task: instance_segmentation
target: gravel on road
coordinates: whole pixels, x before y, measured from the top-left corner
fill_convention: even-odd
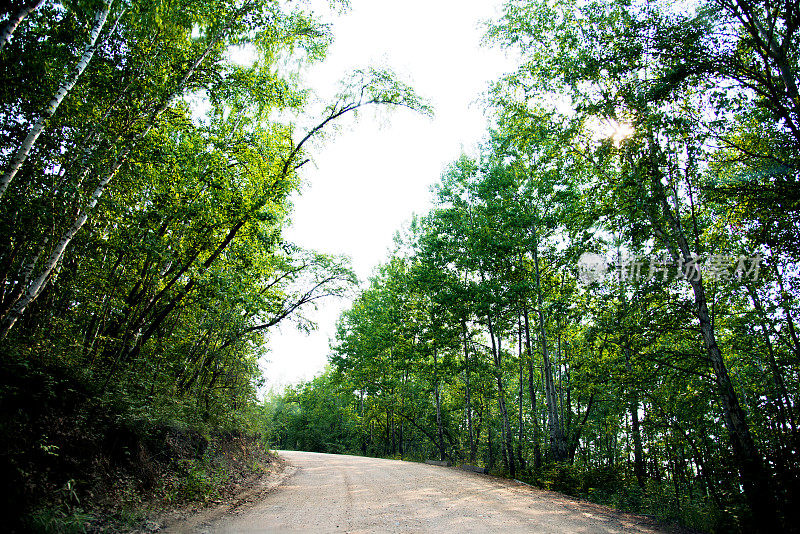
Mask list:
[[[513,481],[450,468],[402,461],[306,452],[278,451],[295,470],[282,484],[259,502],[203,526],[200,531],[219,533],[272,532],[339,532],[356,533],[379,532],[480,532],[573,533],[649,533],[666,532],[647,518],[616,512],[606,507],[573,499],[557,493],[538,489]]]

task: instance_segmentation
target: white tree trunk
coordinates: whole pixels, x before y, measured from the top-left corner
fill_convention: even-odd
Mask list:
[[[19,11],[12,13],[10,19],[5,24],[0,32],[0,52],[4,48],[9,41],[12,35],[21,22],[32,12],[40,7],[44,2],[44,0],[35,0],[24,6]]]
[[[121,156],[112,169],[100,182],[93,192],[85,206],[81,209],[77,218],[62,236],[49,256],[41,272],[30,283],[26,291],[9,312],[0,326],[0,340],[4,337],[24,312],[28,305],[37,298],[45,286],[53,271],[60,261],[68,245],[86,222],[91,211],[96,205],[105,188],[126,159]]]
[[[0,313],[0,317],[3,317],[14,306],[21,296],[31,277],[37,264],[49,241],[49,238],[45,237],[38,248],[34,257],[24,268],[22,273],[21,280],[18,285],[9,296],[7,302],[4,301],[2,311]]]
[[[148,126],[136,135],[125,149],[121,151],[110,170],[101,180],[71,226],[62,236],[51,253],[39,275],[30,282],[26,291],[0,323],[0,340],[5,337],[28,306],[32,302],[38,297],[49,279],[52,272],[60,261],[67,247],[88,219],[90,213],[94,208],[106,187],[120,168],[125,162],[133,147],[154,127],[155,121],[168,107],[170,102],[183,91],[190,77],[201,63],[205,60],[222,37],[224,33],[211,42],[180,79],[177,87],[161,104],[151,115]]]
[[[89,39],[77,64],[67,78],[60,86],[11,159],[9,167],[0,179],[0,199],[3,196],[9,184],[16,175],[30,153],[36,141],[45,128],[47,122],[55,113],[62,101],[74,86],[88,65],[96,50],[97,41],[102,29],[106,22],[111,8],[112,0],[104,4],[102,9],[95,15],[95,23],[91,31]]]

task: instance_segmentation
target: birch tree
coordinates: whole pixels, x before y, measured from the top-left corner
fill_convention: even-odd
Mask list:
[[[4,14],[8,15],[8,19],[4,21],[0,34],[0,53],[3,49],[8,43],[17,28],[27,16],[39,8],[43,4],[45,0],[30,0],[26,2],[11,2],[11,5],[6,9]]]
[[[105,25],[112,8],[113,0],[103,3],[94,16],[93,25],[89,33],[88,39],[76,64],[58,88],[55,93],[30,129],[24,140],[20,143],[11,158],[4,173],[0,178],[0,199],[26,160],[37,140],[46,127],[48,121],[56,112],[64,99],[74,87],[94,56],[102,30]],[[0,42],[0,51],[2,48],[2,42]]]

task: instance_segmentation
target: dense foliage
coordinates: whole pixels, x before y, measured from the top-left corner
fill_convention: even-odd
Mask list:
[[[12,509],[58,488],[76,474],[63,464],[79,435],[100,442],[122,429],[153,429],[157,425],[213,431],[255,432],[258,428],[256,394],[262,379],[258,364],[269,329],[290,318],[309,328],[302,311],[325,297],[346,293],[356,280],[345,259],[305,250],[282,239],[301,170],[310,158],[307,145],[333,123],[365,105],[403,106],[426,112],[427,106],[387,70],[364,69],[346,76],[335,99],[325,106],[300,84],[302,69],[323,58],[332,38],[329,27],[302,2],[264,0],[153,1],[149,0],[42,0],[5,4],[0,17],[0,344],[3,461],[1,478],[13,490]]]
[[[269,402],[273,439],[282,446],[484,464],[505,473],[707,530],[786,531],[797,529],[800,341],[797,334],[800,129],[800,97],[797,92],[800,6],[793,2],[715,0],[686,4],[620,0],[508,0],[501,18],[490,25],[486,39],[519,55],[520,68],[496,82],[486,96],[495,121],[480,151],[453,163],[436,186],[433,210],[409,224],[393,253],[341,319],[327,374]]]

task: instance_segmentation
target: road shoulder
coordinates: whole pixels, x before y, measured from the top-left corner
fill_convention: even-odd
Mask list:
[[[282,485],[298,470],[283,457],[276,455],[276,461],[270,466],[269,471],[248,481],[241,490],[220,501],[216,501],[209,506],[201,509],[197,508],[171,511],[150,523],[154,528],[137,531],[137,533],[156,532],[167,534],[182,534],[210,532],[209,527],[212,523],[246,510],[251,506],[260,502]]]

